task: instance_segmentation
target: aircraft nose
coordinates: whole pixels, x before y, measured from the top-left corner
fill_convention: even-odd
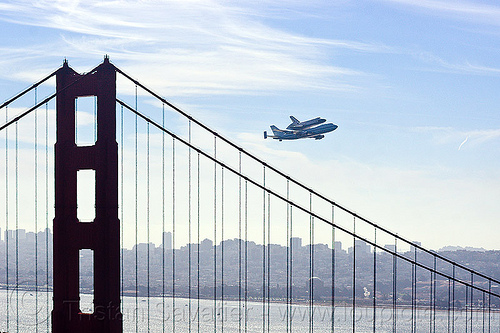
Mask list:
[[[338,127],[338,125],[334,124],[333,126],[333,130],[336,130]]]

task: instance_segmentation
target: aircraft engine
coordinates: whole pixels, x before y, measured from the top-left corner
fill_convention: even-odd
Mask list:
[[[316,139],[314,140],[319,140],[324,138],[324,135],[320,135],[313,137]]]

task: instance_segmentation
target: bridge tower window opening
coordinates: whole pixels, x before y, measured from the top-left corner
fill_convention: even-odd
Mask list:
[[[95,180],[96,174],[95,170],[89,169],[91,170],[86,169],[84,170],[77,170],[77,219],[81,222],[86,223],[91,222],[95,219],[96,213],[96,207],[95,209],[96,201],[96,188]]]
[[[83,313],[94,313],[94,252],[92,249],[79,249],[79,287],[80,311]]]
[[[85,97],[79,97],[75,98],[75,141],[77,146],[90,146],[94,145],[97,140],[97,96],[87,96]]]

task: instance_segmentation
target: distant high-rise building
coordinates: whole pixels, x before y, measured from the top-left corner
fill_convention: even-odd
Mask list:
[[[396,252],[396,245],[392,244],[388,244],[384,246],[384,248],[390,250],[388,251]]]
[[[290,240],[290,247],[294,250],[300,249],[302,246],[302,239],[299,237],[291,237]]]
[[[33,232],[27,232],[26,235],[26,241],[30,243],[35,243],[35,233]]]
[[[355,247],[357,254],[367,254],[371,252],[371,246],[364,241],[359,239],[356,239],[355,242]],[[349,254],[353,252],[353,247],[350,247],[348,250]]]
[[[342,243],[339,241],[335,241],[334,245],[335,247],[335,251],[342,251]]]
[[[21,240],[25,240],[26,238],[26,230],[24,229],[18,229],[17,232],[18,239]],[[16,231],[14,231],[14,235],[16,232]]]
[[[414,241],[413,244],[415,244],[413,245],[411,245],[410,250],[413,254],[416,251],[417,252],[421,251],[416,248],[416,246],[417,246],[420,247],[421,247],[421,242],[417,241]],[[417,245],[415,246],[414,245],[415,245]]]
[[[172,250],[172,233],[170,232],[163,232],[162,243],[162,245],[163,249],[168,250]]]
[[[9,242],[13,240],[15,240],[15,231],[13,230],[5,230],[5,236],[4,238],[6,242],[8,240]]]
[[[142,253],[144,253],[143,254],[148,252],[148,248],[150,253],[153,253],[155,248],[155,244],[150,242],[151,243],[140,243],[136,245],[133,246],[132,250],[135,251],[137,247],[137,252]]]

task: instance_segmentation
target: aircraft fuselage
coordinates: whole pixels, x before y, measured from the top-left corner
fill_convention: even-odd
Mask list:
[[[314,127],[303,130],[284,130],[278,129],[275,125],[271,126],[274,136],[268,136],[266,131],[264,134],[264,138],[271,137],[280,141],[285,140],[294,140],[304,138],[314,138],[318,140],[323,138],[325,133],[331,132],[338,128],[338,126],[332,123],[328,123]]]

